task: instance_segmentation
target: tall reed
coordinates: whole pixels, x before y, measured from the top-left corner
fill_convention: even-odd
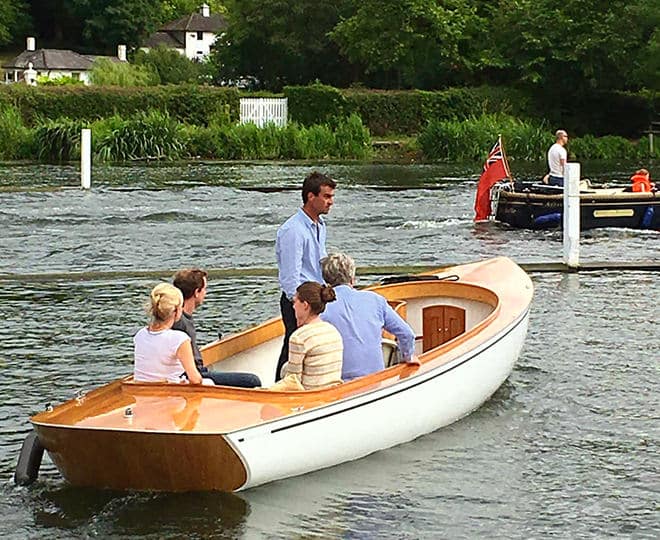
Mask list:
[[[125,161],[137,159],[176,159],[183,153],[185,139],[182,130],[182,125],[165,113],[153,110],[148,112],[139,113],[127,119],[116,117],[98,123],[95,147],[96,154],[99,159],[109,161]]]
[[[33,157],[33,132],[24,125],[23,120],[18,109],[12,106],[0,107],[0,159],[5,160],[25,159]]]
[[[65,117],[54,120],[46,120],[40,124],[35,128],[33,137],[35,152],[39,160],[55,162],[71,161],[80,158],[80,146],[81,130],[85,125],[83,121],[70,119]]]
[[[501,135],[506,154],[512,160],[545,160],[548,148],[554,143],[554,134],[545,124],[535,124],[502,114],[487,114],[462,121],[431,121],[418,139],[418,144],[428,159],[454,161],[479,161],[484,159],[499,135]],[[591,159],[644,159],[650,157],[648,139],[644,138],[636,144],[624,138],[616,136],[595,137],[591,135],[571,138],[567,148],[570,159],[584,160]],[[654,150],[655,157],[660,156],[660,148]]]
[[[552,134],[542,125],[537,125],[502,114],[486,114],[481,116],[462,121],[451,120],[441,121],[435,120],[430,122],[418,138],[418,142],[426,157],[432,159],[455,161],[482,160],[501,134],[507,155],[512,159],[536,160],[542,157],[552,141]]]

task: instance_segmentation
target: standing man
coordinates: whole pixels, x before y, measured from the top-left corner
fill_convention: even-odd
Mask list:
[[[276,253],[279,283],[282,291],[280,306],[285,329],[284,340],[274,380],[279,380],[282,366],[288,360],[290,335],[298,328],[292,302],[297,287],[307,281],[314,281],[323,284],[323,278],[319,261],[326,256],[326,225],[321,216],[328,213],[334,201],[336,182],[328,176],[315,171],[309,174],[304,180],[302,188],[302,207],[278,229],[276,241]]]
[[[567,150],[563,147],[567,144],[568,136],[566,131],[561,129],[556,131],[556,142],[549,149],[547,156],[549,171],[547,179],[547,184],[558,186],[564,186],[564,167],[567,161]]]
[[[179,270],[173,277],[173,285],[182,291],[184,300],[182,317],[172,325],[172,329],[185,332],[190,338],[196,366],[202,377],[213,380],[214,384],[249,388],[261,386],[261,382],[258,376],[251,373],[239,372],[222,372],[210,371],[204,366],[201,353],[196,341],[196,329],[192,314],[204,301],[207,290],[207,272],[196,268]]]

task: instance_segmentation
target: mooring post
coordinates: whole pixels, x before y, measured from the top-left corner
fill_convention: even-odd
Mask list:
[[[91,129],[87,128],[83,128],[81,134],[81,189],[90,189],[91,185]]]
[[[573,269],[577,269],[579,265],[579,247],[580,225],[580,198],[579,193],[580,171],[580,163],[566,163],[564,169],[564,200],[563,223],[563,246],[564,264]]]
[[[651,157],[653,157],[654,151],[654,134],[651,127],[651,129],[649,132],[649,153]]]

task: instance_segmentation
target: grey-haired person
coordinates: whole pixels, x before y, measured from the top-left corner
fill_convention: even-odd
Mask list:
[[[339,331],[344,345],[342,371],[342,379],[346,381],[384,369],[382,347],[382,329],[386,330],[397,338],[400,355],[403,361],[420,364],[414,353],[415,334],[409,324],[397,314],[384,297],[372,291],[363,291],[355,289],[355,263],[351,257],[342,253],[334,253],[321,260],[323,276],[326,283],[333,286],[337,297],[336,301],[327,305],[325,311],[320,315],[321,319],[330,323]]]

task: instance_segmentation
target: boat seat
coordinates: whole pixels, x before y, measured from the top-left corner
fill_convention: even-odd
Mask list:
[[[384,368],[390,367],[399,363],[399,351],[398,346],[396,341],[388,338],[383,338],[381,342],[382,346],[383,354]]]

